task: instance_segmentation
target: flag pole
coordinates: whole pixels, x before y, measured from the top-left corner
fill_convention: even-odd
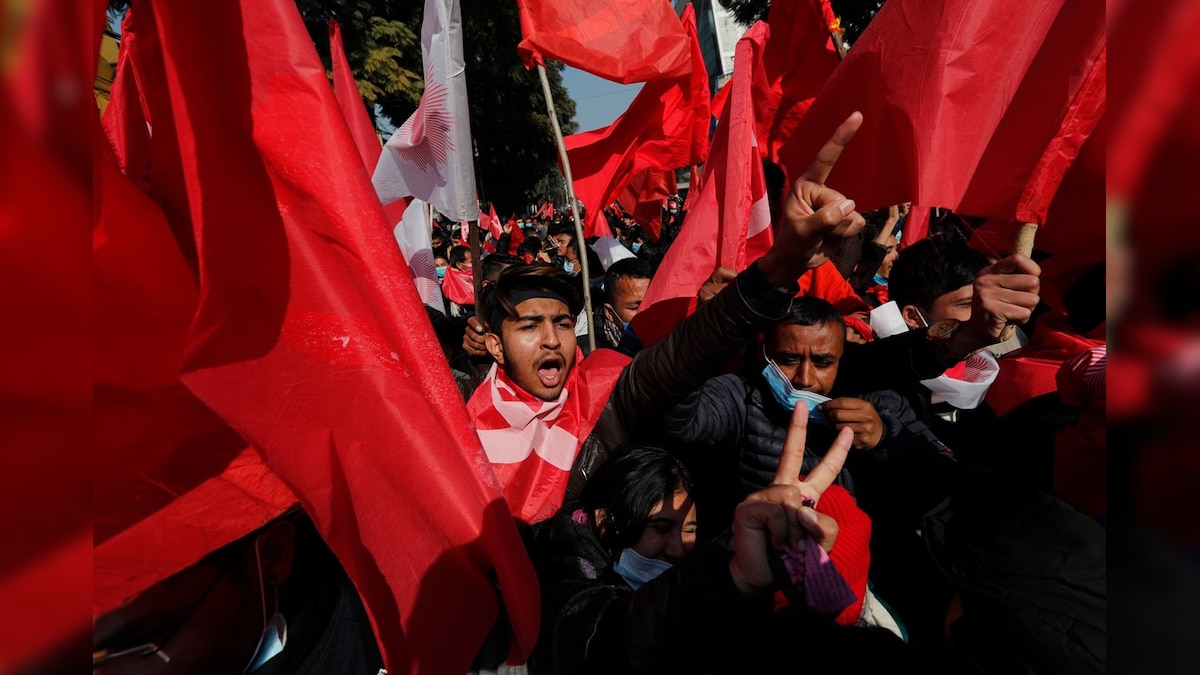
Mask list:
[[[588,324],[588,340],[589,352],[594,351],[596,347],[594,318],[589,290],[590,272],[586,247],[588,243],[584,240],[582,225],[579,217],[578,206],[574,191],[572,174],[560,126],[558,122],[552,98],[552,94],[544,64],[539,63],[537,67],[547,105],[548,112],[556,140],[567,188],[575,231],[576,242],[582,267],[581,272],[585,314]]]
[[[1037,223],[1022,223],[1019,229],[1015,240],[1013,253],[1028,256],[1032,255],[1035,240],[1038,228]]]
[[[472,220],[467,223],[469,230],[469,245],[472,257],[472,277],[476,308],[477,308],[482,297],[482,275],[481,252],[481,238],[478,220]]]

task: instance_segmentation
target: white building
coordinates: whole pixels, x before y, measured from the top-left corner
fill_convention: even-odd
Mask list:
[[[714,93],[728,81],[732,75],[735,49],[737,41],[742,37],[748,28],[738,24],[730,12],[723,7],[718,0],[676,0],[674,4],[677,14],[682,14],[687,4],[692,4],[696,15],[699,41],[710,82],[710,92]]]

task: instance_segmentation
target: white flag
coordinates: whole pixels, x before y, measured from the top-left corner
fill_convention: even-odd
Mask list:
[[[431,227],[428,204],[418,199],[414,199],[405,210],[401,220],[394,228],[394,236],[412,273],[419,296],[426,305],[445,315],[445,307],[442,295],[437,279],[431,246]]]
[[[454,222],[478,219],[479,211],[475,195],[475,182],[463,52],[459,0],[426,0],[422,29],[422,50],[425,75],[425,89],[419,107],[388,141],[374,171],[373,182],[383,204],[405,197],[412,196],[428,202]]]

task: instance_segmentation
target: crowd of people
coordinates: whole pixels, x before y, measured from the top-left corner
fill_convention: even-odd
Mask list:
[[[665,253],[688,223],[679,195],[666,199],[659,223],[640,223],[619,208],[604,209],[612,236],[580,242],[567,209],[536,205],[485,236],[478,261],[455,225],[436,223],[430,238],[439,278],[483,267],[478,301],[429,314],[478,434],[541,582],[542,634],[525,670],[532,673],[1104,672],[1105,618],[1103,436],[1081,432],[1102,410],[1105,306],[1102,268],[1075,281],[1061,311],[1042,303],[1038,264],[1024,255],[987,255],[968,247],[971,220],[940,212],[922,240],[908,242],[909,204],[859,215],[852,200],[823,185],[838,151],[831,141],[795,190],[767,167],[774,242],[769,252],[743,270],[718,269],[697,294],[696,309],[653,345],[639,339],[636,318]],[[351,586],[299,512],[233,544],[96,626],[94,672],[120,672],[127,665],[175,666],[185,672],[304,672],[371,672],[383,665]],[[207,651],[194,634],[223,635],[215,624],[182,619],[181,630],[161,638],[127,639],[141,616],[259,598],[293,626],[291,640],[229,641]],[[1022,390],[1020,347],[1069,334],[1054,377],[1071,396]],[[504,626],[475,661],[478,672],[505,670]],[[1014,405],[998,411],[992,400],[1000,387]],[[591,279],[580,280],[586,255]]]

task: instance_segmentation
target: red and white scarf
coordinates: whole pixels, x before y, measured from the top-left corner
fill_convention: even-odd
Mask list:
[[[610,350],[597,350],[585,361],[577,349],[575,364],[558,399],[544,402],[520,388],[495,364],[468,403],[468,411],[514,517],[529,525],[551,517],[563,503],[571,468],[583,443],[594,427],[622,370],[630,362],[629,358]]]

